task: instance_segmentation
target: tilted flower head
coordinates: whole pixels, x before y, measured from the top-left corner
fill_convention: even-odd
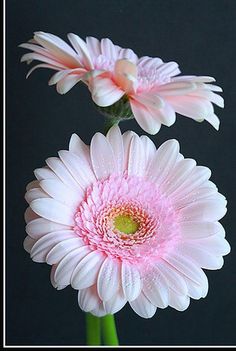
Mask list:
[[[222,256],[228,254],[230,250],[223,227],[218,221],[226,212],[226,201],[224,196],[218,193],[216,186],[209,180],[211,173],[207,167],[197,166],[193,159],[186,159],[179,153],[179,143],[175,140],[168,140],[157,149],[149,138],[129,131],[122,135],[118,126],[113,126],[105,137],[102,133],[95,133],[89,148],[75,133],[71,138],[68,151],[59,151],[59,157],[51,157],[46,160],[47,166],[35,170],[36,179],[27,186],[26,196],[29,206],[25,214],[27,236],[23,244],[35,262],[46,262],[51,266],[51,282],[55,288],[62,289],[69,285],[78,290],[78,300],[80,308],[97,316],[116,313],[128,302],[136,313],[145,318],[151,318],[158,308],[172,307],[182,312],[189,306],[190,298],[197,299],[205,297],[208,291],[208,280],[202,268],[212,270],[221,268],[223,264]]]
[[[117,117],[124,118],[134,116],[140,126],[148,133],[155,134],[159,131],[161,124],[170,126],[175,122],[176,112],[198,121],[206,120],[218,130],[219,126],[219,118],[214,114],[213,103],[221,107],[225,106],[223,98],[215,93],[223,91],[220,87],[209,83],[214,82],[214,78],[206,76],[178,76],[180,72],[177,62],[164,63],[160,58],[154,58],[146,56],[140,58],[130,49],[125,49],[113,44],[111,40],[107,38],[100,41],[93,37],[87,37],[85,42],[76,34],[68,33],[68,38],[73,48],[56,36],[48,33],[36,32],[33,39],[28,43],[21,44],[20,46],[33,51],[22,56],[21,60],[29,63],[33,60],[42,61],[43,63],[35,66],[29,71],[28,76],[34,69],[42,67],[57,70],[50,80],[49,85],[56,84],[58,93],[64,94],[70,90],[77,82],[82,81],[87,84],[95,103],[102,108],[107,115],[115,111],[120,111]],[[111,110],[107,108],[115,104],[115,108]],[[129,110],[127,114],[127,100]]]

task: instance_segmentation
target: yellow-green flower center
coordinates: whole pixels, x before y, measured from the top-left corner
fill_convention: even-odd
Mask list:
[[[118,216],[114,218],[114,227],[121,232],[127,234],[133,234],[138,230],[139,226],[139,224],[135,221],[134,221],[132,217],[128,215],[118,215]]]

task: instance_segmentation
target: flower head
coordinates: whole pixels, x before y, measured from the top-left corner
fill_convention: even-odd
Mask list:
[[[168,140],[157,149],[149,138],[129,131],[122,135],[118,127],[114,125],[105,136],[97,132],[92,139],[90,147],[84,144],[76,134],[72,135],[68,150],[59,151],[59,156],[46,159],[47,166],[35,170],[36,179],[27,186],[26,196],[29,206],[25,214],[27,236],[23,244],[35,262],[46,262],[51,266],[51,282],[55,288],[62,289],[69,285],[78,290],[78,299],[80,308],[97,316],[116,313],[128,302],[135,312],[145,318],[152,317],[157,309],[169,306],[181,311],[187,308],[191,298],[196,299],[206,296],[208,289],[207,277],[202,269],[220,269],[223,264],[223,258],[230,250],[229,244],[224,238],[224,229],[218,221],[226,213],[226,200],[217,190],[216,186],[209,180],[211,173],[208,168],[196,165],[194,160],[184,158],[179,152],[179,143],[175,140]]]
[[[118,104],[120,112],[119,118],[127,118],[126,102],[129,102],[129,115],[134,116],[140,126],[147,132],[155,135],[159,130],[162,124],[170,126],[176,121],[176,112],[198,121],[206,120],[217,129],[219,128],[219,118],[214,114],[213,103],[221,107],[225,106],[223,98],[215,93],[223,90],[219,87],[210,83],[216,79],[206,76],[176,76],[180,74],[177,62],[169,62],[165,63],[159,58],[154,58],[146,56],[140,58],[130,49],[124,49],[112,43],[110,39],[105,38],[100,41],[93,37],[87,37],[85,41],[73,33],[68,34],[68,38],[73,48],[56,36],[48,33],[36,32],[33,39],[28,43],[21,44],[20,46],[33,51],[22,56],[21,60],[30,63],[33,59],[44,63],[35,66],[29,71],[28,75],[35,69],[40,67],[49,68],[57,71],[49,81],[49,85],[56,84],[58,93],[64,94],[80,81],[84,82],[91,92],[93,101],[100,107],[104,109],[107,114],[111,113],[109,107]],[[123,103],[125,103],[125,112],[122,112]]]

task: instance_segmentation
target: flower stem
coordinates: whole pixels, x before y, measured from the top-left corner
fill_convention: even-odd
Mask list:
[[[108,346],[109,345],[115,346],[119,345],[119,343],[117,335],[115,322],[114,315],[107,315],[101,318],[102,334],[104,345]]]
[[[97,345],[95,346],[101,345],[101,323],[100,325],[101,318],[91,315],[93,314],[87,313],[86,314],[86,344],[91,346],[92,345]]]
[[[104,134],[106,134],[112,126],[116,124],[118,125],[120,121],[120,119],[108,117],[107,119],[106,117],[104,128]]]

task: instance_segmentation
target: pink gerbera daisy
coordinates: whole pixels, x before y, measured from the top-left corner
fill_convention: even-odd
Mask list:
[[[78,301],[81,309],[96,316],[116,313],[128,302],[136,313],[145,318],[151,318],[157,309],[169,306],[181,311],[187,308],[191,298],[196,299],[206,296],[208,289],[207,277],[202,269],[220,269],[223,264],[223,258],[230,250],[223,228],[218,221],[226,212],[226,198],[218,193],[216,186],[209,179],[211,172],[207,167],[197,166],[193,159],[185,159],[179,152],[179,143],[175,140],[168,140],[157,149],[148,137],[129,132],[121,134],[119,127],[113,126],[105,136],[97,132],[92,139],[90,147],[84,144],[76,134],[72,135],[69,146],[69,151],[59,151],[59,156],[46,159],[47,166],[35,170],[36,179],[27,186],[26,196],[29,206],[25,214],[27,236],[23,244],[35,262],[46,262],[51,266],[51,282],[55,288],[60,289],[70,285],[78,291]]]
[[[93,37],[87,37],[86,42],[76,35],[71,33],[67,36],[73,48],[56,36],[48,33],[36,32],[33,39],[28,43],[21,44],[20,46],[33,51],[22,56],[21,60],[30,63],[33,59],[44,62],[35,66],[29,71],[28,75],[35,69],[41,67],[49,68],[59,71],[49,80],[49,85],[55,84],[59,93],[64,94],[70,90],[77,82],[82,81],[87,84],[96,105],[104,109],[105,114],[111,114],[115,111],[120,111],[116,117],[123,118],[134,116],[140,126],[147,132],[155,135],[159,130],[162,124],[169,126],[175,122],[176,112],[198,121],[206,120],[218,130],[219,126],[219,119],[214,113],[212,102],[221,107],[225,106],[223,98],[215,93],[223,90],[219,87],[210,83],[216,79],[206,76],[178,76],[180,72],[177,62],[164,63],[160,58],[153,58],[146,56],[140,58],[130,49],[125,49],[113,44],[111,40],[106,38],[100,41]],[[112,110],[107,107],[113,106]]]

